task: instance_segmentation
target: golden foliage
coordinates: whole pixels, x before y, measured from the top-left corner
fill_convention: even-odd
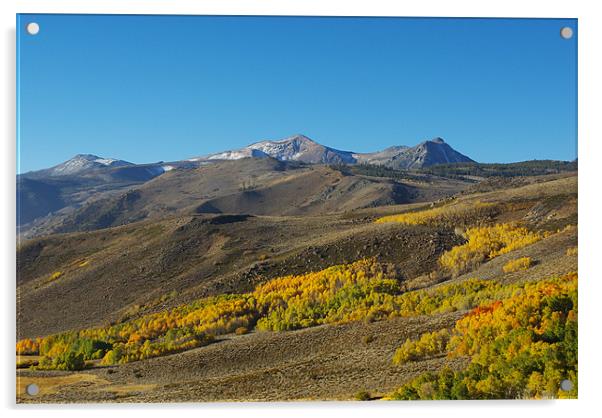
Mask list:
[[[245,327],[239,327],[234,330],[236,331],[234,331],[236,335],[243,335],[248,333],[248,329]]]
[[[163,355],[206,345],[219,335],[256,329],[260,330],[283,331],[323,324],[365,320],[372,321],[398,317],[436,314],[468,309],[509,296],[516,288],[505,287],[496,282],[474,279],[404,293],[389,265],[379,263],[374,259],[365,259],[349,264],[338,265],[316,272],[277,278],[258,286],[251,293],[208,297],[170,310],[144,315],[109,326],[53,335],[35,340],[41,357],[40,368],[58,368],[81,367],[81,360],[102,359],[103,364],[123,363]],[[24,352],[36,352],[32,341],[22,340],[17,343],[17,350]]]
[[[487,260],[534,243],[542,239],[544,235],[537,232],[531,232],[526,228],[518,226],[515,224],[508,223],[506,224],[497,224],[493,226],[471,228],[466,231],[467,243],[455,247],[443,254],[440,258],[440,263],[442,267],[450,272],[455,276],[474,269],[483,262]]]
[[[39,353],[39,345],[40,339],[32,339],[26,338],[17,342],[16,347],[16,355],[34,355]]]
[[[409,225],[425,225],[448,226],[453,226],[466,223],[466,220],[482,220],[490,218],[496,212],[496,205],[488,202],[454,202],[454,203],[439,207],[419,211],[402,213],[401,214],[385,216],[377,219],[375,223],[388,223],[392,222],[401,223]]]
[[[399,365],[409,362],[423,359],[444,353],[445,353],[450,337],[450,332],[447,328],[434,332],[422,334],[418,340],[413,340],[407,339],[403,345],[397,349],[393,357],[393,363]]]
[[[507,285],[511,295],[495,302],[480,305],[456,323],[446,349],[451,357],[470,356],[470,363],[464,370],[456,371],[445,369],[437,373],[427,373],[417,377],[390,395],[388,399],[472,399],[577,397],[577,273],[571,273],[559,278],[521,285]],[[416,342],[407,342],[399,349],[411,354],[416,350],[422,340],[429,341],[434,339],[431,333]],[[564,378],[574,382],[574,388],[567,392],[560,390],[559,385]]]
[[[84,360],[102,359],[103,364],[123,363],[168,354],[201,346],[209,343],[218,335],[253,329],[279,331],[308,327],[320,324],[365,320],[380,320],[398,316],[414,316],[468,309],[499,296],[500,286],[492,281],[472,280],[440,286],[432,289],[403,293],[399,282],[389,277],[389,266],[369,259],[327,268],[318,272],[277,278],[257,287],[253,292],[240,295],[225,295],[207,298],[166,311],[145,315],[110,326],[52,335],[38,340],[39,354],[43,357],[39,368],[65,368],[63,361],[74,360],[67,354],[82,355]],[[25,340],[18,342],[18,349],[25,350],[32,343]]]
[[[57,272],[52,273],[48,280],[49,281],[53,281],[58,279],[63,276],[64,273],[60,271],[55,271]]]
[[[259,330],[283,331],[326,323],[361,319],[369,315],[381,316],[378,307],[392,296],[401,292],[399,284],[396,280],[387,278],[384,266],[373,259],[368,259],[345,265],[334,266],[318,272],[295,276],[288,276],[272,280],[265,284],[257,287],[253,294],[261,316],[256,325]]]
[[[566,253],[567,256],[577,256],[578,254],[578,247],[576,246],[572,247],[567,248]]]
[[[509,273],[524,270],[526,270],[531,267],[531,263],[532,261],[530,257],[522,257],[517,259],[509,261],[504,265],[502,269],[503,269],[504,273]]]

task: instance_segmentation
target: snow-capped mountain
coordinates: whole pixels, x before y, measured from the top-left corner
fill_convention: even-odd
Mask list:
[[[110,167],[116,167],[133,166],[134,164],[126,161],[112,158],[105,158],[90,154],[77,154],[72,158],[53,167],[35,172],[47,176],[59,176],[72,175],[91,170]]]
[[[139,185],[178,167],[174,165],[161,162],[149,164],[136,164],[118,159],[101,157],[89,154],[78,154],[72,158],[51,168],[27,172],[17,176],[17,188],[18,226],[29,223],[54,212],[75,208],[84,204],[91,198],[120,190],[124,190]]]
[[[106,158],[91,154],[77,154],[72,158],[55,166],[45,169],[25,173],[20,175],[20,177],[33,178],[63,178],[71,176],[95,176],[112,175],[120,178],[124,177],[128,177],[136,179],[146,178],[147,179],[155,177],[175,168],[177,168],[173,165],[161,163],[141,164],[136,164],[126,161],[113,158]]]
[[[266,154],[279,160],[286,161],[299,161],[309,163],[325,163],[329,164],[336,163],[345,163],[352,164],[356,162],[352,152],[339,150],[322,145],[301,134],[298,134],[284,139],[273,141],[268,140],[255,143],[248,146],[248,148],[261,151]]]
[[[225,151],[209,155],[178,161],[137,164],[114,158],[108,158],[90,154],[79,154],[61,164],[45,169],[17,175],[18,225],[36,229],[42,219],[55,213],[61,213],[76,209],[101,196],[107,196],[136,187],[156,178],[166,176],[170,179],[178,179],[180,175],[193,177],[197,174],[189,172],[200,167],[216,165],[225,160],[257,159],[265,161],[240,161],[240,167],[274,163],[273,159],[284,162],[293,161],[311,164],[376,164],[398,169],[417,169],[440,163],[471,162],[471,159],[453,149],[440,138],[422,142],[414,147],[400,145],[369,153],[356,153],[349,151],[344,151],[323,145],[300,133],[280,140],[266,140],[253,143],[243,148]],[[230,168],[236,170],[237,164],[233,164]]]
[[[249,157],[258,158],[265,158],[271,156],[260,150],[248,147],[242,149],[230,151],[226,151],[208,156],[207,159],[210,160],[236,160],[244,158],[251,158]]]
[[[464,162],[472,162],[473,160],[455,150],[440,138],[425,141],[413,147],[402,145],[389,147],[381,151],[366,153],[358,153],[336,149],[321,144],[300,133],[280,140],[266,140],[254,143],[239,149],[230,150],[191,159],[167,163],[135,164],[127,161],[88,154],[79,154],[68,160],[51,168],[25,173],[20,176],[31,178],[99,175],[108,174],[151,178],[177,168],[185,169],[192,168],[222,160],[237,160],[245,158],[274,158],[281,161],[296,161],[314,164],[356,164],[361,163],[383,165],[398,169],[417,169],[437,164]]]
[[[347,164],[365,163],[369,164],[382,165],[398,169],[415,169],[443,163],[472,162],[470,158],[456,151],[441,138],[425,141],[413,147],[405,146],[393,146],[381,151],[369,153],[356,153],[348,151],[343,151],[322,145],[303,135],[299,134],[279,140],[269,140],[261,141],[240,149],[223,152],[199,158],[194,160],[234,160],[251,157],[260,158],[271,157],[283,161],[299,161],[307,163],[338,164],[342,163]]]
[[[280,140],[266,140],[255,143],[243,148],[220,153],[207,156],[206,159],[212,160],[219,159],[229,159],[234,160],[249,157],[271,157],[283,161],[299,161],[307,163],[322,163],[327,164],[342,163],[353,164],[356,162],[352,152],[339,150],[322,145],[301,134],[297,134]]]

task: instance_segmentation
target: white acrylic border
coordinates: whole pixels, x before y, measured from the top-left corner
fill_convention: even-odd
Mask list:
[[[518,411],[553,417],[586,415],[597,406],[600,367],[595,358],[602,339],[596,325],[600,312],[596,305],[602,294],[602,280],[595,275],[595,254],[598,237],[602,236],[597,215],[600,170],[596,163],[602,154],[599,143],[601,136],[598,98],[602,96],[599,76],[602,72],[599,50],[602,37],[602,22],[594,2],[542,1],[507,0],[503,1],[445,0],[399,1],[373,0],[208,0],[204,1],[180,0],[90,0],[86,1],[48,0],[1,1],[3,33],[1,68],[4,96],[1,102],[4,132],[1,171],[4,199],[0,208],[2,215],[1,246],[5,307],[2,311],[5,333],[1,356],[4,405],[11,416],[18,411],[53,416],[79,416],[83,410],[89,416],[104,416],[108,413],[126,416],[135,413],[131,408],[141,408],[140,413],[150,417],[181,412],[188,414],[205,414],[218,413],[228,416],[304,416],[308,414],[326,416],[336,413],[348,416],[362,416],[366,414],[428,416],[466,417],[471,416],[507,416]],[[14,231],[15,219],[15,60],[15,13],[74,13],[290,15],[371,16],[496,17],[562,17],[579,19],[579,155],[580,292],[579,401],[530,402],[526,401],[376,403],[246,404],[139,405],[53,406],[30,407],[14,405],[15,383],[14,371],[15,289]]]

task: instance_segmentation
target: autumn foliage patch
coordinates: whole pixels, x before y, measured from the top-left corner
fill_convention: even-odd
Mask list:
[[[404,293],[399,282],[390,276],[387,265],[379,263],[372,258],[349,264],[334,266],[318,272],[277,278],[257,287],[253,292],[236,295],[224,295],[202,299],[174,309],[147,315],[110,326],[63,333],[33,340],[22,340],[17,343],[17,353],[42,355],[39,368],[63,368],[61,361],[70,352],[87,360],[101,359],[102,364],[124,363],[186,350],[211,343],[216,336],[248,330],[284,331],[330,323],[337,323],[368,319],[372,321],[396,317],[432,314],[468,309],[498,296],[501,286],[493,281],[471,280],[418,291]]]
[[[465,244],[455,247],[443,254],[440,258],[440,263],[442,267],[456,276],[474,269],[484,262],[495,257],[532,244],[540,240],[546,236],[542,233],[529,231],[527,228],[519,226],[515,224],[507,223],[509,224],[498,224],[493,226],[469,228],[465,233],[467,240]]]
[[[400,223],[408,225],[456,226],[468,223],[476,223],[489,219],[500,210],[494,203],[484,202],[453,202],[455,203],[429,209],[386,216],[377,219],[375,223]]]
[[[526,270],[531,267],[532,262],[530,257],[522,257],[517,259],[509,261],[504,265],[502,269],[503,269],[504,273],[509,273],[524,270]]]
[[[495,302],[479,306],[457,322],[443,351],[450,357],[469,356],[470,362],[466,369],[458,371],[446,369],[436,373],[427,373],[417,377],[391,394],[389,399],[487,399],[520,398],[573,398],[577,396],[577,276],[575,272],[559,278],[526,284],[521,288],[516,287],[511,296]],[[412,360],[412,356],[432,355],[442,345],[442,339],[439,333],[448,334],[444,331],[426,334],[416,341],[407,341],[398,351],[393,361],[397,363]],[[565,392],[560,389],[559,384],[566,378],[574,383],[573,389]]]

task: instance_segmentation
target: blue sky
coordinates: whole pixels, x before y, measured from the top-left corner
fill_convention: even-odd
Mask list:
[[[243,146],[262,139],[276,139],[300,132],[325,145],[358,152],[373,151],[393,145],[411,145],[440,135],[453,147],[480,162],[505,162],[538,159],[576,159],[576,69],[577,39],[564,40],[559,34],[564,25],[577,29],[574,19],[459,19],[149,16],[41,15],[19,15],[18,20],[18,98],[19,172],[52,166],[80,153],[90,153],[139,163],[176,160]],[[39,35],[27,35],[25,25],[33,20],[41,25]]]

